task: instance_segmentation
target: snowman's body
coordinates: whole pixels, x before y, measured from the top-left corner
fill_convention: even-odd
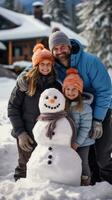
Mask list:
[[[33,152],[29,161],[27,165],[27,178],[31,180],[36,182],[38,178],[38,176],[43,179],[48,179],[55,182],[72,185],[77,186],[81,185],[80,184],[82,168],[81,164],[81,160],[79,156],[76,151],[71,148],[72,129],[70,124],[66,117],[64,117],[58,120],[57,120],[55,129],[53,130],[52,139],[46,136],[46,130],[48,126],[49,121],[38,121],[35,126],[33,130],[34,135],[36,142],[37,140],[38,145]]]

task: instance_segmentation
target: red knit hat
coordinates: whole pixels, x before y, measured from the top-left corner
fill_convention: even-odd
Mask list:
[[[37,66],[39,63],[46,59],[50,60],[53,64],[54,62],[54,58],[51,52],[45,48],[43,44],[39,43],[35,45],[33,51],[34,53],[32,57],[32,61],[33,67]]]
[[[72,68],[71,68],[66,71],[67,75],[64,80],[63,83],[63,92],[67,86],[74,85],[75,88],[82,93],[83,89],[83,81],[79,75],[77,70]]]

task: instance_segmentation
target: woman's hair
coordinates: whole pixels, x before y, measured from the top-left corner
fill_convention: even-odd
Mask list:
[[[33,96],[35,94],[38,83],[38,81],[37,81],[40,75],[40,73],[38,67],[34,67],[36,68],[33,68],[29,71],[26,73],[24,77],[28,84],[28,88],[27,93],[29,96]],[[52,69],[50,74],[54,81],[56,78],[56,74],[53,66],[52,65]]]
[[[31,70],[26,73],[25,78],[28,84],[28,89],[27,93],[29,96],[33,96],[35,93],[36,89],[36,85],[37,79],[39,75],[39,73],[38,68],[32,68]]]

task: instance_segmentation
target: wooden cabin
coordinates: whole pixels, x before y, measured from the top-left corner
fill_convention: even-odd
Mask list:
[[[38,2],[34,2],[33,5],[34,15],[28,15],[19,13],[0,7],[0,41],[6,46],[6,50],[0,49],[0,63],[3,64],[11,64],[15,61],[20,61],[22,60],[31,61],[32,51],[35,44],[41,42],[46,46],[44,47],[48,47],[48,38],[50,34],[55,27],[59,29],[67,34],[69,38],[75,39],[79,40],[82,44],[83,46],[87,46],[88,45],[86,40],[78,34],[74,32],[60,23],[52,22],[52,18],[47,24],[42,11],[42,4],[41,6]]]
[[[50,27],[48,26],[44,23],[37,19],[33,16],[32,15],[28,15],[17,13],[13,11],[0,7],[0,41],[6,46],[6,50],[0,49],[0,63],[5,64],[11,64],[15,61],[24,60],[31,61],[32,51],[34,46],[37,42],[41,42],[47,47],[48,36],[49,36],[50,31]]]

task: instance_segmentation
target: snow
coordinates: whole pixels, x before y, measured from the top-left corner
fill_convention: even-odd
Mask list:
[[[32,62],[21,60],[23,61],[17,61],[12,64],[12,68],[16,68],[14,67],[18,66],[22,69],[23,67],[23,69],[27,67],[28,68],[30,68],[32,66]]]
[[[0,39],[1,41],[10,40],[25,39],[30,38],[47,37],[49,36],[52,31],[53,28],[56,27],[60,28],[60,30],[64,32],[70,38],[79,40],[82,44],[82,45],[87,46],[88,44],[87,40],[81,36],[79,36],[79,35],[68,28],[61,24],[56,22],[51,22],[51,27],[48,26],[44,23],[37,19],[32,15],[21,14],[4,8],[0,7],[0,14],[6,18],[7,19],[18,25],[18,27],[16,28],[11,29],[7,30],[0,30]]]
[[[97,183],[93,186],[88,186],[72,187],[67,185],[59,184],[54,183],[49,181],[42,182],[41,180],[38,180],[38,183],[34,184],[30,182],[27,182],[26,179],[20,179],[19,181],[15,182],[14,182],[13,178],[14,168],[16,167],[17,161],[17,154],[16,143],[15,139],[11,136],[11,128],[12,128],[8,118],[7,117],[7,103],[11,92],[15,84],[15,80],[11,79],[4,78],[0,78],[0,131],[1,135],[0,140],[0,200],[70,200],[112,200],[112,185],[106,182]],[[112,78],[112,71],[111,68],[109,73]]]
[[[111,37],[110,31],[111,23],[110,21],[111,11],[110,1],[96,0],[98,1],[84,1],[84,3],[81,2],[77,7],[76,9],[77,13],[77,16],[79,19],[78,27],[77,27],[80,33],[80,35],[87,39],[88,43],[86,50],[96,55],[100,58],[107,68],[110,68],[112,65],[112,51]]]
[[[0,43],[0,49],[5,50],[6,50],[6,49],[5,45],[1,42]]]
[[[20,26],[16,27],[18,28],[14,28],[9,30],[1,30],[0,33],[0,40],[5,41],[5,40],[9,40],[29,38],[46,37],[50,34],[50,27],[46,25],[39,20],[34,18],[34,16],[32,15],[21,14],[10,10],[8,10],[4,8],[0,7],[0,14],[6,18],[7,19]]]
[[[112,81],[112,69],[110,67],[108,70],[109,75]]]
[[[44,3],[40,1],[35,1],[37,2],[32,3],[32,7],[33,5],[34,7],[37,6],[43,6],[44,4]]]

